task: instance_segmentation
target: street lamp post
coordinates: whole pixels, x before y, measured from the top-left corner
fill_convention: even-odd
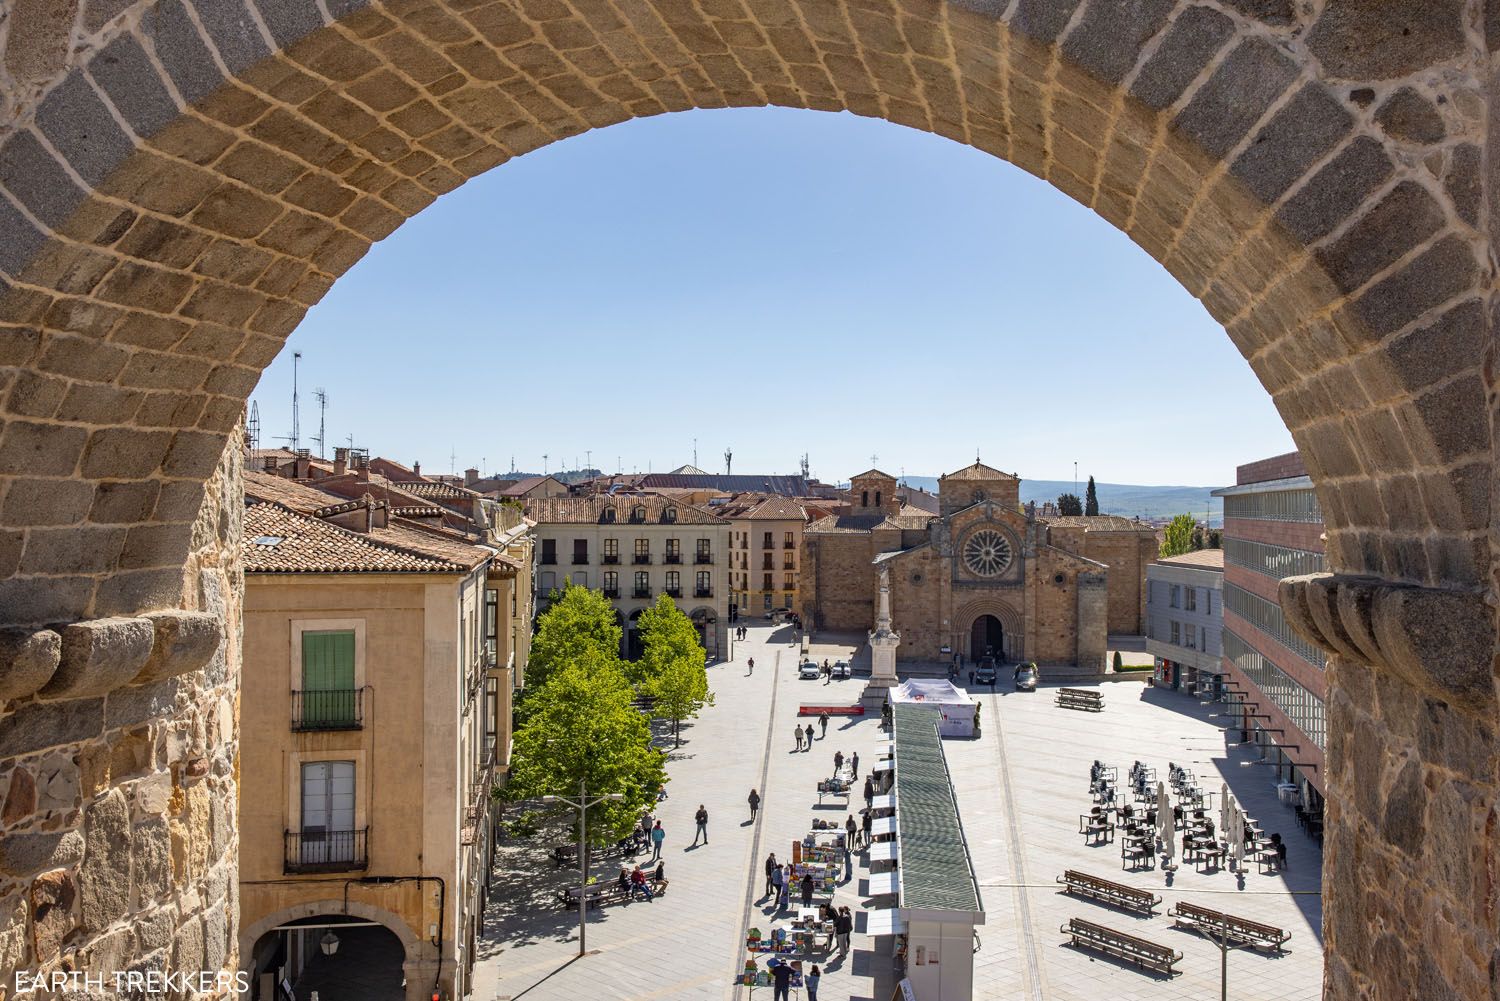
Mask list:
[[[580,873],[579,924],[580,940],[579,958],[586,954],[586,928],[588,868],[586,833],[586,812],[588,808],[603,802],[617,802],[624,799],[623,794],[614,793],[588,798],[585,779],[580,779],[579,797],[576,801],[562,796],[546,795],[541,798],[544,803],[562,803],[577,808],[579,828],[578,853]]]

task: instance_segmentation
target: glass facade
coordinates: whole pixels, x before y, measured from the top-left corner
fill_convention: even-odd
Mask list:
[[[1323,519],[1315,493],[1309,487],[1277,491],[1256,492],[1224,496],[1224,514],[1226,518],[1237,518],[1292,522],[1321,523]]]
[[[1229,563],[1278,580],[1286,577],[1325,572],[1326,568],[1326,557],[1320,553],[1234,538],[1224,539],[1225,560]]]
[[[1224,607],[1319,668],[1325,667],[1325,657],[1322,651],[1310,644],[1290,627],[1279,604],[1267,600],[1232,583],[1226,583],[1224,587]]]
[[[1223,633],[1224,655],[1258,688],[1320,749],[1325,748],[1327,730],[1325,705],[1321,699],[1285,673],[1282,669],[1251,646],[1231,629],[1226,627]]]

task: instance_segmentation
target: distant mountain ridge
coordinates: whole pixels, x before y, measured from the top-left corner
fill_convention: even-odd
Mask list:
[[[1149,485],[1121,484],[1097,482],[1096,487],[1101,513],[1146,519],[1169,518],[1178,514],[1189,513],[1201,520],[1207,512],[1211,525],[1222,525],[1223,499],[1210,497],[1213,486]],[[1022,503],[1055,501],[1060,494],[1074,492],[1075,488],[1073,481],[1023,480],[1021,484]],[[902,479],[906,484],[937,493],[938,481],[936,477],[907,476]],[[1086,491],[1086,478],[1076,488],[1081,500]]]

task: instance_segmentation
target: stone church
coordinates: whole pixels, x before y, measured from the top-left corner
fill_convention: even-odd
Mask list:
[[[880,579],[889,579],[894,627],[900,635],[899,660],[946,661],[957,652],[970,659],[992,652],[1005,660],[1103,667],[1108,634],[1141,634],[1145,623],[1145,567],[1159,551],[1155,529],[1144,523],[1114,516],[1043,518],[1019,504],[1020,478],[977,463],[940,478],[937,515],[903,505],[896,478],[874,469],[852,478],[849,510],[814,521],[804,530],[802,616],[815,630],[864,632],[873,628]]]

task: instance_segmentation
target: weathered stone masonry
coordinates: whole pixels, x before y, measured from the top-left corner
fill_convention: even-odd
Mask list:
[[[1499,997],[1495,811],[1493,419],[1495,63],[1500,5],[1473,0],[11,0],[0,22],[0,622],[29,628],[3,645],[0,744],[6,835],[60,835],[7,846],[0,895],[0,973],[58,951],[98,964],[167,954],[227,964],[233,859],[232,704],[236,648],[232,479],[215,473],[246,394],[302,315],[375,242],[463,180],[562,137],[662,111],[773,104],[871,115],[966,142],[1042,177],[1119,226],[1208,306],[1273,396],[1318,487],[1336,579],[1299,583],[1285,598],[1332,656],[1327,997]],[[157,611],[207,611],[224,627],[224,654],[171,679],[145,680],[190,658],[135,672],[90,650],[140,648],[165,649],[175,621],[189,649],[196,619],[147,619]],[[159,874],[160,818],[172,853],[170,881]],[[128,825],[131,850],[101,847]]]

